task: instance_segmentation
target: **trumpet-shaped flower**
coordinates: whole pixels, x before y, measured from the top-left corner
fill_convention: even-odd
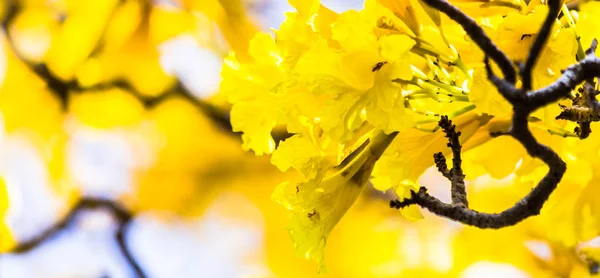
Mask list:
[[[308,259],[313,259],[319,263],[320,272],[326,271],[324,253],[327,239],[331,231],[356,200],[368,182],[375,163],[381,154],[394,139],[395,135],[387,135],[383,133],[378,133],[366,141],[345,158],[339,165],[328,168],[317,175],[304,180],[298,183],[284,182],[277,187],[273,194],[273,199],[287,208],[291,213],[291,219],[289,227],[290,234],[295,244],[297,252],[303,255]]]

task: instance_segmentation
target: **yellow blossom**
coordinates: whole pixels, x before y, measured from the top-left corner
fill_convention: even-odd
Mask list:
[[[391,142],[395,136],[386,135],[382,133],[378,133],[366,141],[349,155],[338,165],[329,169],[329,171],[323,171],[315,177],[308,178],[297,184],[288,181],[279,185],[273,193],[273,199],[281,204],[292,213],[289,228],[290,234],[295,243],[297,252],[309,259],[313,259],[319,263],[320,272],[326,272],[324,254],[327,238],[334,227],[356,200],[369,180],[375,163],[383,151]]]

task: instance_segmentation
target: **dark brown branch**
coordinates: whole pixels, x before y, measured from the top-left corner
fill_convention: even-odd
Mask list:
[[[516,72],[511,61],[491,40],[485,33],[483,29],[477,24],[477,22],[462,12],[457,8],[445,0],[422,0],[427,4],[432,7],[437,9],[445,14],[450,18],[461,25],[468,35],[483,51],[487,55],[498,64],[505,78],[509,83],[514,84],[516,81]]]
[[[513,108],[512,126],[509,132],[504,134],[510,135],[522,144],[531,157],[540,159],[549,167],[549,171],[529,193],[513,206],[499,213],[484,213],[455,204],[447,204],[428,194],[426,188],[422,188],[417,192],[412,192],[411,197],[403,201],[398,200],[390,202],[390,206],[394,208],[403,208],[409,205],[418,205],[436,214],[465,224],[483,228],[500,228],[516,224],[531,216],[538,215],[547,200],[561,180],[566,170],[566,164],[553,150],[537,141],[529,129],[529,115],[535,110],[569,96],[571,91],[578,85],[584,82],[600,76],[600,59],[593,54],[597,43],[595,40],[585,59],[563,71],[562,75],[553,84],[533,92],[517,94],[518,90],[510,80],[501,79],[494,75],[486,58],[486,66],[489,80],[494,84],[502,96],[512,104]],[[547,39],[547,35],[553,24],[544,24],[539,33],[542,47]],[[423,0],[429,3],[438,3],[433,7],[444,7],[448,5],[444,0]],[[587,96],[586,102],[595,103],[595,91],[592,96]],[[449,16],[458,21],[466,16]],[[535,54],[530,54],[531,59],[535,62]],[[540,48],[533,47],[531,51],[539,51]],[[462,13],[454,8],[452,13]],[[556,1],[550,4],[556,5]],[[547,17],[551,18],[552,14]]]
[[[438,199],[428,194],[426,188],[421,188],[418,193],[413,192],[411,198],[407,201],[394,203],[395,207],[401,207],[407,204],[416,204],[427,209],[436,214],[465,224],[475,226],[481,228],[499,228],[514,225],[531,216],[538,215],[544,204],[556,187],[566,170],[566,165],[554,151],[547,147],[538,143],[529,130],[528,127],[527,117],[530,111],[524,110],[524,112],[517,110],[513,117],[513,126],[511,133],[527,150],[531,156],[542,159],[551,169],[531,192],[512,207],[500,213],[483,213],[463,207],[444,203]]]
[[[520,94],[519,90],[515,88],[513,84],[509,82],[504,79],[502,79],[495,75],[489,62],[488,56],[486,56],[484,60],[486,71],[488,78],[502,94],[512,105],[516,102],[521,102],[525,95]]]
[[[36,248],[73,224],[80,212],[87,210],[96,210],[103,209],[111,213],[118,225],[118,229],[115,236],[120,250],[125,259],[132,269],[136,276],[142,278],[146,276],[140,266],[131,253],[125,241],[125,235],[133,217],[131,213],[119,205],[109,200],[90,198],[83,198],[72,208],[65,218],[35,237],[19,244],[8,252],[13,253],[26,253]]]
[[[468,208],[447,204],[428,194],[426,188],[422,187],[418,192],[412,192],[412,197],[401,202],[396,200],[389,203],[392,208],[403,208],[407,206],[415,204],[427,209],[433,213],[443,217],[469,225],[481,228],[486,228],[497,229],[514,225],[531,216],[539,214],[539,210],[535,208],[538,203],[528,203],[531,198],[524,198],[512,207],[500,213],[484,213]],[[533,192],[528,195],[528,197],[534,193]]]
[[[510,134],[521,143],[532,157],[541,159],[549,166],[550,170],[530,193],[510,208],[500,213],[483,213],[455,204],[447,204],[428,194],[426,188],[422,188],[417,192],[412,192],[411,198],[402,202],[398,201],[393,201],[390,205],[395,208],[401,208],[412,204],[416,204],[440,216],[444,217],[469,225],[475,226],[481,228],[499,228],[514,225],[531,216],[538,215],[541,209],[562,178],[566,169],[566,165],[558,155],[551,149],[541,144],[534,138],[529,129],[527,119],[530,113],[535,110],[531,107],[523,104],[515,104]]]
[[[526,92],[532,89],[532,72],[535,65],[538,59],[541,54],[543,49],[547,42],[554,23],[560,12],[561,6],[561,0],[547,0],[549,10],[544,22],[531,48],[527,59],[523,67],[521,67],[520,72],[522,80],[522,90]]]
[[[390,208],[399,209],[403,209],[409,206],[413,205],[418,204],[417,198],[414,197],[408,198],[402,201],[398,200],[391,200],[389,203]],[[426,189],[425,187],[421,187],[421,189],[426,191]],[[415,192],[411,192],[412,195]]]

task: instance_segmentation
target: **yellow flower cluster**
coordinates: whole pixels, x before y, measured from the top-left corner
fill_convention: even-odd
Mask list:
[[[362,10],[336,13],[328,9],[317,0],[289,0],[296,12],[288,13],[286,20],[273,36],[266,33],[258,34],[249,45],[249,57],[238,57],[234,51],[226,58],[222,76],[222,91],[232,104],[231,119],[234,131],[242,132],[243,148],[258,155],[272,154],[271,162],[282,171],[296,169],[299,181],[290,181],[278,186],[272,197],[292,212],[290,231],[300,253],[319,262],[324,267],[324,249],[329,233],[356,199],[369,180],[377,190],[392,190],[401,198],[410,196],[410,191],[418,188],[418,179],[433,162],[432,155],[437,152],[449,153],[444,136],[435,126],[440,115],[449,115],[462,133],[461,139],[465,149],[465,170],[470,180],[487,175],[500,180],[512,174],[516,184],[538,181],[543,170],[542,164],[529,158],[523,148],[511,138],[491,140],[490,131],[507,130],[512,109],[487,79],[483,65],[483,54],[469,38],[461,27],[420,1],[366,0]],[[490,37],[514,61],[523,62],[548,10],[542,1],[475,1],[453,1],[479,22]],[[591,3],[583,6],[579,13],[570,12],[564,5],[561,19],[554,24],[551,37],[533,71],[533,88],[540,88],[549,84],[560,75],[560,71],[582,57],[582,42],[587,43],[600,34],[598,28],[586,27],[584,31],[577,25],[596,26],[593,14],[600,10]],[[532,125],[539,128],[535,133],[557,148],[559,153],[573,158],[569,163],[587,164],[592,163],[576,154],[572,147],[563,146],[571,140],[549,134],[569,135],[570,124],[554,120],[559,111],[558,105],[552,105],[533,113]],[[271,135],[273,130],[284,126],[293,136],[278,144]],[[422,218],[417,208],[408,208],[401,212],[410,219]],[[587,184],[591,179],[571,175],[575,182]],[[568,173],[562,189],[571,181]],[[574,217],[583,211],[567,211]]]

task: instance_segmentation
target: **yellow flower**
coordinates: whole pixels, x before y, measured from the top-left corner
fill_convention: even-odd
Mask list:
[[[319,138],[308,138],[305,136],[297,134],[280,143],[277,149],[273,154],[271,159],[271,163],[279,168],[282,172],[286,172],[288,169],[293,168],[303,174],[304,178],[309,179],[313,179],[320,175],[323,170],[334,164],[335,152],[324,150],[314,143]]]
[[[483,66],[474,68],[472,85],[471,85],[469,97],[469,101],[476,105],[476,110],[480,113],[486,113],[494,116],[501,117],[509,115],[512,113],[512,107],[508,101],[501,95],[493,84],[488,80],[488,76],[485,68]],[[496,71],[494,72],[499,72],[494,64]]]
[[[304,81],[313,93],[318,95],[329,94],[332,98],[325,103],[322,109],[323,113],[316,116],[322,119],[320,123],[326,134],[343,142],[352,137],[352,132],[366,120],[371,124],[388,132],[404,130],[413,126],[413,122],[403,117],[405,110],[401,87],[391,81],[396,80],[411,80],[413,76],[410,63],[409,52],[416,42],[406,35],[396,34],[377,38],[373,32],[373,26],[357,12],[351,11],[340,15],[332,29],[334,39],[340,44],[341,50],[329,47],[326,40],[319,41],[301,57],[296,66],[300,81]],[[361,115],[364,108],[366,119]],[[340,118],[345,124],[340,125]]]
[[[356,130],[366,122],[389,133],[395,131],[408,129],[415,124],[405,110],[401,87],[392,81],[397,80],[411,80],[413,76],[410,63],[410,51],[415,44],[414,40],[403,34],[392,34],[378,38],[374,30],[378,22],[366,12],[348,11],[338,16],[313,1],[300,1],[292,3],[299,11],[289,15],[274,39],[267,34],[259,34],[251,41],[249,51],[252,61],[239,61],[233,53],[226,59],[221,88],[232,104],[231,119],[234,131],[243,131],[244,149],[254,151],[257,155],[273,153],[275,144],[269,133],[278,125],[287,125],[289,130],[301,132],[304,122],[319,128],[325,137],[342,144],[354,138]]]
[[[283,79],[283,69],[277,67],[282,59],[273,39],[267,34],[258,34],[251,42],[249,52],[255,63],[249,64],[239,62],[233,53],[225,61],[225,65],[222,74],[224,80],[221,85],[221,90],[233,104],[231,114],[231,120],[234,131],[243,131],[244,150],[252,150],[258,155],[273,153],[275,145],[270,133],[275,126],[277,115],[275,111],[276,103],[275,96],[269,91]]]
[[[410,1],[404,1],[384,0],[377,0],[377,2],[384,6],[388,9],[401,16],[402,16],[406,13],[406,9],[411,6],[411,5]]]
[[[469,179],[473,179],[483,174],[489,174],[492,178],[499,179],[504,178],[515,171],[518,163],[521,159],[527,155],[526,151],[519,142],[509,136],[501,136],[485,143],[467,152],[463,156],[463,169],[466,175]],[[477,168],[483,168],[479,172]]]
[[[309,259],[313,259],[319,263],[320,272],[326,272],[324,254],[327,238],[334,227],[356,200],[369,180],[375,163],[385,148],[390,144],[394,137],[380,132],[365,142],[344,159],[339,165],[331,168],[323,168],[317,176],[308,178],[299,183],[285,182],[279,185],[273,193],[272,198],[291,212],[291,219],[289,227],[291,237],[295,243],[297,252]]]

